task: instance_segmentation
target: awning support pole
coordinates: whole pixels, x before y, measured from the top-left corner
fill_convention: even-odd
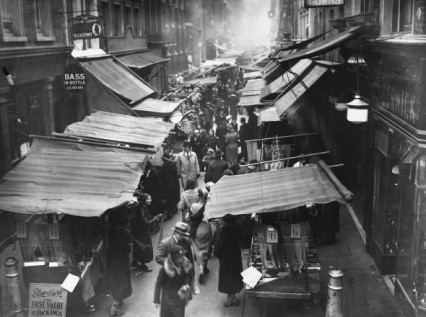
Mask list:
[[[314,135],[318,135],[318,132],[314,132],[312,133],[300,134],[284,136],[278,136],[266,138],[258,139],[254,139],[246,140],[246,142],[253,142],[258,141],[271,140],[282,139],[289,138],[300,137]]]
[[[259,165],[261,164],[278,162],[288,160],[302,158],[320,155],[330,154],[330,151],[325,151],[323,152],[319,152],[313,153],[290,157],[274,160],[267,161],[263,161],[256,163],[251,163],[243,165],[239,165],[242,166],[240,167],[245,166]]]

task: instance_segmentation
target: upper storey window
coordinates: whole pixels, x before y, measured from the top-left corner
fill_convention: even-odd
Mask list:
[[[380,10],[381,20],[381,34],[384,35],[399,33],[419,34],[423,35],[426,34],[426,21],[425,17],[426,13],[426,3],[421,0],[390,0],[382,2],[384,3]]]
[[[52,21],[51,0],[34,0],[35,16],[37,41],[50,41],[54,40],[53,34]]]
[[[28,37],[25,37],[24,27],[23,10],[23,5],[22,0],[0,0],[1,20],[2,33],[2,37],[3,41],[7,42],[26,41]]]

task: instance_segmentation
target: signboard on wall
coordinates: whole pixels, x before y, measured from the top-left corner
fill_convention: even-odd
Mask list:
[[[345,1],[346,0],[304,0],[304,7],[307,8],[320,7],[335,6],[339,6],[344,5]]]
[[[29,288],[29,294],[28,317],[35,317],[39,316],[48,317],[66,317],[67,291],[62,288],[59,284],[33,283],[30,283]]]
[[[90,15],[79,15],[71,20],[72,36],[72,40],[85,39],[89,39],[98,38],[103,35],[103,30],[101,21],[101,17]]]
[[[65,70],[63,77],[63,81],[65,89],[66,89],[70,92],[80,92],[84,90],[86,85],[86,75],[84,69],[78,64],[69,64]]]

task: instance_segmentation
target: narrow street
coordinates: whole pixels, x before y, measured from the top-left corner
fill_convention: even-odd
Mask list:
[[[328,267],[340,267],[345,274],[343,284],[343,311],[345,317],[398,317],[403,316],[400,308],[397,304],[374,263],[373,259],[366,253],[364,245],[351,216],[346,208],[342,205],[340,213],[340,232],[337,236],[337,243],[318,246],[318,254],[321,262],[320,285],[320,292],[317,297],[318,302],[313,300],[293,300],[281,301],[277,307],[277,301],[271,300],[267,303],[269,316],[296,317],[320,317],[325,316],[327,304]],[[209,262],[210,272],[203,285],[199,285],[201,293],[193,297],[186,309],[186,316],[191,317],[235,317],[239,316],[250,317],[265,316],[265,312],[260,302],[253,298],[243,298],[244,290],[238,296],[242,303],[237,307],[225,307],[223,304],[227,296],[217,291],[219,269],[219,261],[214,256]],[[131,297],[125,300],[124,309],[126,317],[152,317],[159,316],[159,312],[153,304],[153,296],[157,273],[160,267],[154,261],[148,264],[154,271],[139,273],[132,271],[132,281],[133,293]],[[101,317],[108,316],[112,298],[104,296],[101,300],[96,312],[90,314],[91,317]],[[180,215],[176,215],[164,223],[164,237],[171,233],[173,225],[179,220]],[[243,249],[242,254],[244,267],[247,266],[248,249]],[[152,237],[154,251],[158,243],[159,233]],[[196,267],[196,275],[198,278],[198,267]]]

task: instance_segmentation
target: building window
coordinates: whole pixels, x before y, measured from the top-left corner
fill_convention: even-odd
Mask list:
[[[391,6],[390,11],[391,9],[391,16],[390,14],[391,19],[390,24],[392,33],[404,32],[409,31],[413,31],[414,2],[414,0],[394,0],[389,2],[385,5]],[[385,18],[385,24],[386,22],[386,16]]]
[[[122,34],[122,24],[121,5],[119,4],[114,4],[113,9],[113,36],[121,36]]]
[[[51,5],[50,0],[34,0],[35,13],[36,25],[36,33],[38,41],[50,41],[54,40],[53,34],[52,21],[52,16]]]
[[[141,23],[140,14],[140,10],[139,8],[135,8],[134,11],[133,27],[134,31],[134,35],[137,36],[141,36]]]
[[[3,41],[26,41],[27,39],[24,32],[23,5],[22,0],[0,0],[1,20]]]
[[[126,6],[125,9],[125,33],[127,34],[129,26],[130,27],[132,27],[132,8],[130,6]],[[134,29],[133,32],[134,34]]]
[[[107,2],[101,2],[101,15],[103,19],[104,28],[104,32],[106,36],[110,35],[109,32],[110,24],[109,7],[109,3]]]

